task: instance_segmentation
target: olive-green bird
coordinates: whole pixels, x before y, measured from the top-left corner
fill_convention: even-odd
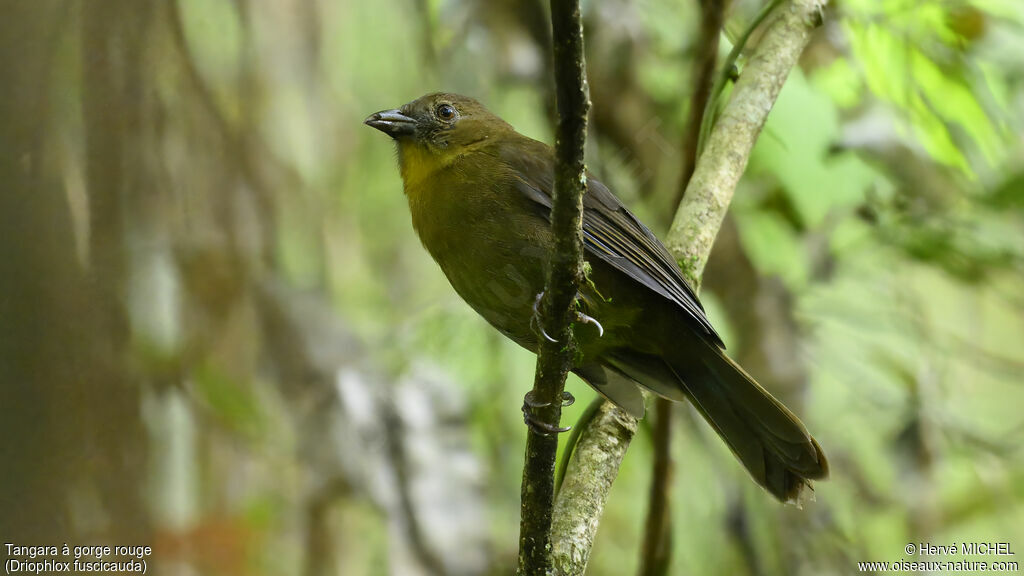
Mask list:
[[[692,402],[761,486],[783,501],[795,500],[805,485],[827,476],[829,466],[821,449],[798,418],[725,355],[721,339],[710,324],[699,301],[663,244],[600,182],[588,176],[583,218],[585,256],[592,269],[580,295],[585,319],[597,320],[576,330],[580,353],[573,371],[604,396],[637,417],[644,416],[643,388],[670,400]],[[520,345],[535,353],[542,334],[533,320],[536,296],[544,290],[545,268],[553,241],[549,223],[555,159],[551,147],[522,135],[475,100],[455,94],[429,94],[399,108],[374,113],[364,123],[391,136],[397,144],[399,164],[415,230],[458,294],[494,327]]]

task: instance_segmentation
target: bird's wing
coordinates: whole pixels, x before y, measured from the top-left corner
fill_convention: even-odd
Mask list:
[[[708,340],[721,347],[725,347],[707,318],[699,299],[683,277],[675,261],[658,238],[624,206],[602,182],[588,176],[587,192],[584,196],[583,232],[586,254],[595,256],[660,295],[681,307],[698,325]],[[542,143],[524,138],[509,145],[502,145],[496,153],[512,170],[515,188],[540,206],[549,218],[552,200],[554,161],[551,149]]]

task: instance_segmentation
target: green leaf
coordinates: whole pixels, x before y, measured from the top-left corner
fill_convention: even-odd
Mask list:
[[[787,221],[777,213],[758,210],[738,210],[736,214],[739,226],[741,240],[745,252],[762,274],[779,276],[790,287],[806,285],[810,274],[809,265],[799,238]]]
[[[752,169],[756,172],[769,172],[777,178],[789,200],[795,208],[803,227],[816,228],[821,224],[830,210],[859,203],[863,199],[866,189],[879,175],[852,153],[831,154],[832,143],[839,138],[838,113],[827,95],[811,86],[800,71],[794,71],[785,85],[767,122],[764,133],[757,143],[752,160]]]

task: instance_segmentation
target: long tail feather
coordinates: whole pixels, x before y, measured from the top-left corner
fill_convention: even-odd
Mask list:
[[[723,353],[716,349],[713,354],[699,354],[699,361],[685,362],[683,366],[669,365],[695,406],[719,434],[757,482],[782,501],[798,501],[801,493],[811,480],[824,479],[828,474],[828,463],[821,448],[794,414]]]
[[[812,480],[823,479],[828,476],[828,464],[821,448],[797,417],[719,349],[702,340],[681,347],[666,357],[641,354],[631,350],[621,350],[605,359],[614,369],[658,395],[677,401],[688,398],[722,438],[757,482],[781,501],[797,501],[804,488],[810,486]]]

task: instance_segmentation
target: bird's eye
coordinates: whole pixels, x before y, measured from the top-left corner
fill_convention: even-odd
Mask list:
[[[438,118],[442,120],[449,121],[455,118],[456,114],[455,108],[449,104],[439,104],[436,109],[435,112]]]

